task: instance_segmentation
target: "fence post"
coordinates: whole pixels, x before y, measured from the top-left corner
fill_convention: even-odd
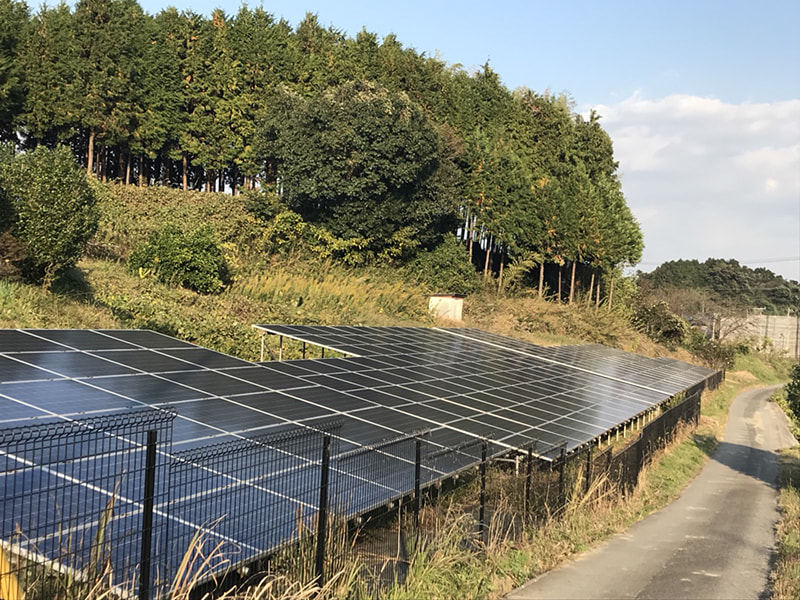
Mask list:
[[[588,448],[587,453],[585,471],[585,487],[584,494],[588,495],[591,486],[592,476],[592,455],[593,447],[590,445]]]
[[[485,516],[486,494],[486,467],[488,448],[488,442],[483,439],[481,450],[480,477],[480,496],[479,519],[479,524],[481,539],[482,543],[486,543],[486,529]]]
[[[325,435],[323,439],[319,503],[318,512],[317,539],[315,569],[315,573],[317,585],[322,586],[324,577],[324,564],[327,529],[328,495],[331,435]]]
[[[699,425],[699,420],[701,412],[701,400],[702,392],[697,392],[695,402],[694,419],[694,423],[695,427]]]
[[[155,487],[157,437],[157,430],[147,430],[147,440],[142,523],[142,538],[140,560],[139,600],[149,600],[150,594],[152,535]]]
[[[566,451],[565,447],[562,447],[559,456],[559,482],[558,486],[559,492],[559,499],[560,509],[564,508],[566,504],[565,490],[564,487],[566,455]]]
[[[415,443],[415,461],[414,484],[414,522],[415,534],[418,541],[419,533],[419,515],[421,507],[421,446],[422,442],[420,438],[416,438]]]
[[[526,518],[530,518],[531,508],[531,496],[532,470],[533,446],[531,445],[528,449],[527,455],[526,468],[525,495],[524,496],[524,510]]]

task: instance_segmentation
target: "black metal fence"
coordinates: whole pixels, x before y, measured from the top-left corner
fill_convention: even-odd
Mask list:
[[[3,466],[2,557],[29,598],[53,598],[55,586],[81,599],[92,586],[116,587],[137,598],[157,597],[175,588],[205,590],[219,585],[222,576],[231,584],[253,576],[322,583],[349,564],[359,564],[361,578],[369,588],[403,581],[416,544],[433,539],[437,520],[427,514],[458,506],[469,531],[463,541],[480,550],[492,542],[492,536],[514,537],[539,520],[563,513],[573,500],[614,490],[626,495],[635,487],[640,472],[657,450],[668,442],[683,423],[696,423],[700,410],[700,388],[675,406],[641,425],[637,438],[619,451],[592,446],[567,454],[564,447],[547,448],[525,447],[511,453],[484,439],[454,448],[441,448],[421,433],[347,451],[338,446],[339,423],[331,423],[171,453],[172,412],[142,411],[73,422],[33,426],[0,433],[0,456]]]
[[[166,521],[158,511],[168,504],[167,468],[171,442],[173,412],[147,410],[83,419],[79,421],[49,423],[0,431],[0,487],[3,499],[0,535],[0,565],[15,578],[5,578],[6,585],[25,590],[27,599],[84,598],[96,587],[132,593],[132,587],[146,597],[152,588],[155,572],[152,557],[164,555],[166,550]]]

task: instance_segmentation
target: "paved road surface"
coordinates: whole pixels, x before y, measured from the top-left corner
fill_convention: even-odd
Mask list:
[[[598,548],[512,592],[507,598],[515,600],[539,599],[698,598],[762,598],[766,595],[770,556],[774,545],[774,527],[778,517],[776,488],[777,460],[774,450],[795,444],[780,409],[767,399],[774,388],[761,388],[742,392],[733,402],[724,440],[704,469],[677,500],[664,509],[651,515]]]

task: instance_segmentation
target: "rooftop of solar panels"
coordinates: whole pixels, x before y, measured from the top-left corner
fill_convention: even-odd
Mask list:
[[[564,443],[571,451],[710,376],[712,371],[677,362],[650,359],[595,345],[545,348],[472,329],[273,326],[257,326],[263,330],[320,344],[351,354],[352,358],[314,359],[254,364],[154,332],[139,330],[0,330],[0,428],[45,418],[72,419],[78,415],[111,413],[144,406],[177,409],[173,441],[177,450],[233,439],[260,435],[283,426],[308,424],[327,418],[341,419],[342,450],[425,430],[431,443],[450,448],[481,437],[491,439],[493,455],[536,442],[542,448]]]

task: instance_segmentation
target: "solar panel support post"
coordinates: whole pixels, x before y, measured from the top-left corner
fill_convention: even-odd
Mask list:
[[[320,490],[318,512],[317,537],[315,568],[315,574],[317,585],[322,586],[324,582],[324,563],[327,532],[328,495],[331,435],[325,435],[323,439],[320,481]]]
[[[302,345],[302,358],[305,359],[306,357],[306,342],[303,342]]]
[[[585,485],[584,494],[587,495],[589,494],[592,478],[592,464],[593,446],[591,443],[588,447],[586,454],[585,477]]]
[[[263,331],[260,336],[260,361],[264,363],[265,345],[265,335],[266,335]]]
[[[149,600],[150,594],[150,579],[152,538],[154,503],[156,466],[157,430],[152,429],[147,432],[146,458],[142,523],[142,536],[140,560],[140,571],[138,600]]]
[[[420,438],[416,438],[415,443],[415,461],[414,484],[414,521],[415,535],[418,541],[419,531],[419,515],[421,507],[421,449],[422,441]]]
[[[283,341],[283,336],[279,336],[279,350],[278,361],[282,361]]]
[[[561,509],[566,505],[565,490],[565,476],[566,454],[566,448],[562,446],[559,456],[559,472],[558,489],[559,493],[558,496]]]
[[[479,519],[479,524],[481,540],[485,545],[486,539],[487,529],[485,519],[486,495],[486,468],[488,449],[488,440],[483,440],[481,447],[480,480],[480,496]]]
[[[532,445],[528,447],[526,465],[525,483],[524,504],[524,513],[527,519],[531,517],[531,498],[532,476],[533,454],[533,447]]]

